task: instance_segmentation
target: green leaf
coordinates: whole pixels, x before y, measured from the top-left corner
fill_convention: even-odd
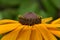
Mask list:
[[[51,0],[54,5],[58,8],[60,9],[60,0]]]
[[[18,14],[17,15],[17,10],[9,9],[7,9],[2,12],[3,19],[15,19]]]
[[[1,3],[7,5],[14,5],[19,4],[20,0],[0,0]]]
[[[0,11],[0,19],[3,19],[2,13]]]
[[[42,2],[47,11],[47,12],[52,13],[56,11],[56,9],[50,4],[48,0],[42,0]]]
[[[51,16],[52,17],[57,18],[57,12],[55,8],[50,4],[49,0],[42,0],[42,3],[47,11],[46,12],[47,16]]]
[[[19,9],[19,14],[23,14],[27,12],[35,12],[38,6],[39,5],[35,2],[32,3],[28,2],[26,3],[22,3]]]
[[[1,39],[3,35],[0,35],[0,39]]]
[[[50,17],[46,14],[47,13],[42,10],[40,10],[39,15],[43,18]]]

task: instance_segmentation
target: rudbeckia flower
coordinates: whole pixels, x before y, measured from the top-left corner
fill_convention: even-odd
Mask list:
[[[58,40],[55,36],[59,37],[60,39],[60,21],[59,23],[60,19],[60,18],[54,21],[53,21],[48,24],[47,22],[51,21],[52,19],[52,17],[48,18],[45,18],[43,19],[37,16],[35,15],[37,14],[32,13],[28,13],[23,16],[19,18],[19,21],[9,20],[10,19],[0,20],[0,34],[4,36],[0,39],[3,40]]]

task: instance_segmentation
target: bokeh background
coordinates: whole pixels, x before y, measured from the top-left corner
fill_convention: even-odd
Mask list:
[[[18,16],[20,15],[20,16],[28,12],[33,12],[39,15],[40,16],[42,16],[42,18],[50,17],[54,17],[52,18],[56,19],[60,17],[60,0],[0,0],[0,20],[3,19],[7,19],[18,20]]]
[[[53,17],[55,19],[59,17],[60,15],[59,16],[60,8],[60,0],[0,0],[0,19],[9,19],[18,20],[17,17],[18,19],[18,15],[22,15],[27,12],[34,12],[40,16],[44,17],[42,18],[49,17]]]

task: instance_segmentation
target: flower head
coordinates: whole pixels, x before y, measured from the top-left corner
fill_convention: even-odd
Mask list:
[[[55,35],[60,38],[60,30],[59,27],[60,29],[60,24],[58,23],[60,23],[59,20],[60,22],[60,18],[54,21],[53,21],[49,24],[45,23],[51,21],[53,19],[51,17],[49,18],[42,19],[34,14],[32,13],[28,13],[30,14],[27,14],[22,17],[21,16],[19,21],[10,20],[6,19],[4,20],[0,20],[0,34],[5,35],[0,39],[3,40],[57,40],[57,37],[56,39]]]

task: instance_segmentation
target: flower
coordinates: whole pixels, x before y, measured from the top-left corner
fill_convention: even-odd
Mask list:
[[[0,34],[5,35],[0,39],[3,40],[56,40],[58,39],[54,36],[56,36],[60,38],[60,26],[59,22],[60,24],[59,20],[60,22],[60,18],[54,21],[53,21],[49,24],[45,23],[51,21],[52,19],[52,17],[48,18],[40,19],[42,20],[41,23],[36,24],[32,25],[24,25],[18,21],[11,20],[7,19],[3,20],[0,20]],[[27,23],[27,22],[26,21],[26,23]]]

